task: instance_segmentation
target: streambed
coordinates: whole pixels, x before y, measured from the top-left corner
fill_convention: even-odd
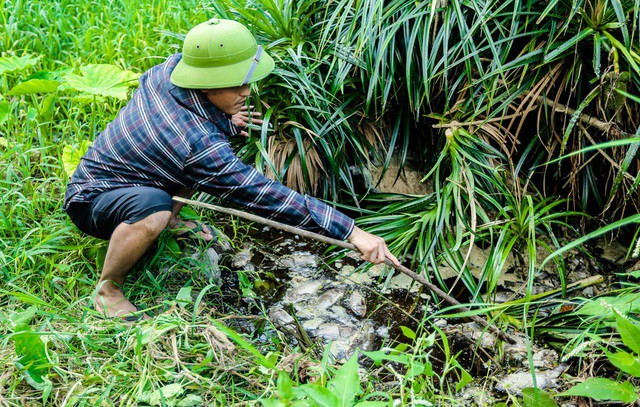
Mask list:
[[[428,295],[422,291],[421,287],[403,274],[393,273],[391,269],[381,264],[363,269],[362,262],[355,255],[348,255],[330,263],[326,262],[326,246],[268,228],[264,228],[258,233],[252,235],[252,243],[245,245],[244,249],[231,255],[223,264],[229,264],[230,268],[253,281],[253,290],[261,302],[267,318],[276,328],[304,347],[317,343],[328,345],[333,358],[338,361],[348,359],[356,349],[367,350],[377,349],[384,343],[398,335],[400,326],[415,326],[425,313],[434,311]],[[223,270],[222,283],[231,286],[242,283],[233,281],[233,273],[225,278]]]
[[[230,270],[222,271],[220,283],[238,293],[236,300],[247,304],[260,302],[260,307],[246,305],[247,315],[259,313],[292,342],[305,348],[313,344],[328,345],[331,356],[338,362],[346,360],[356,349],[373,350],[407,340],[401,332],[402,325],[414,329],[425,316],[431,316],[437,311],[432,299],[421,286],[402,274],[380,265],[364,269],[357,257],[348,255],[331,262],[327,262],[326,246],[265,227],[252,235],[251,243],[245,243],[244,249],[231,253],[222,261]],[[528,344],[524,334],[512,332],[520,340],[515,344],[498,346],[496,339],[471,323],[433,318],[432,322],[446,333],[450,343],[450,352],[459,355],[458,362],[482,385],[468,386],[458,395],[470,405],[486,405],[487,400],[499,400],[507,394],[520,396],[523,388],[530,386],[531,376],[527,347],[531,346],[538,384],[550,389],[562,387],[565,383],[561,376],[572,367],[561,361],[559,353],[540,344]],[[590,256],[573,252],[567,259],[568,283],[605,271],[611,272],[624,254],[624,250],[607,248],[598,254],[598,262]],[[504,272],[495,301],[511,300],[527,273],[514,261]],[[539,272],[534,287],[534,293],[544,292],[558,287],[557,275],[550,270]],[[246,275],[256,296],[252,299],[242,298],[239,287],[242,283],[237,275]],[[601,285],[584,288],[570,296],[592,296],[605,286]],[[437,372],[445,356],[436,349],[430,359]],[[472,262],[482,263],[483,254],[475,251],[470,257]],[[602,270],[603,261],[613,269]],[[542,309],[539,315],[543,316],[551,311]],[[249,333],[253,327],[249,324],[244,327]],[[467,302],[462,291],[460,301]]]

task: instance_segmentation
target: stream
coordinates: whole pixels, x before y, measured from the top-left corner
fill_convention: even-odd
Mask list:
[[[212,278],[218,281],[225,295],[225,302],[230,301],[244,316],[260,313],[292,343],[306,349],[316,344],[325,347],[336,362],[344,362],[358,349],[366,351],[409,341],[402,333],[403,326],[415,330],[422,318],[437,312],[431,296],[409,277],[383,265],[361,267],[362,261],[354,254],[347,254],[329,261],[325,251],[328,246],[265,227],[251,232],[252,239],[242,249],[219,254],[210,248],[204,251],[218,271]],[[520,338],[514,345],[502,344],[500,352],[497,339],[472,323],[434,318],[431,322],[449,337],[450,352],[457,355],[457,361],[473,378],[490,380],[492,389],[489,393],[484,386],[469,385],[458,395],[472,405],[486,405],[487,401],[499,399],[506,394],[521,396],[521,390],[533,384],[527,353],[530,346],[539,389],[556,388],[562,383],[561,376],[570,367],[560,360],[558,352],[538,344],[530,344],[523,333],[512,332]],[[495,302],[510,300],[526,280],[521,266],[514,262],[504,267]],[[574,255],[566,261],[570,283],[603,271],[592,256]],[[544,292],[558,287],[557,274],[542,270],[537,275],[534,293]],[[624,248],[609,249],[599,254],[598,258],[613,267],[624,255]],[[582,289],[571,296],[591,297],[603,288],[603,284]],[[446,358],[439,349],[434,349],[431,360],[437,373]],[[471,253],[470,262],[482,264],[485,259],[481,250]],[[249,333],[256,327],[246,320],[236,327]],[[464,290],[457,297],[462,302],[469,301]],[[549,311],[541,310],[540,317]]]

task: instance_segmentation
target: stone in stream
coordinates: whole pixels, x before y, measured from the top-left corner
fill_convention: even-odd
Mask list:
[[[249,264],[252,257],[253,257],[252,249],[250,246],[246,246],[243,250],[233,255],[231,262],[233,267],[238,269],[243,268]]]
[[[297,332],[294,318],[290,315],[280,306],[275,306],[270,309],[268,315],[271,322],[278,328],[282,330],[291,334],[296,334]]]
[[[522,372],[506,375],[498,379],[495,389],[500,392],[518,396],[522,396],[522,390],[534,386],[533,380],[531,372],[525,371]],[[556,379],[567,369],[567,365],[560,365],[554,369],[540,372],[536,371],[536,385],[539,389],[544,390],[555,387],[557,386]]]
[[[322,280],[309,280],[288,290],[283,300],[284,303],[296,303],[301,301],[305,301],[315,297],[320,289],[323,285],[324,281]]]
[[[339,305],[335,305],[330,308],[330,311],[332,315],[332,319],[336,320],[341,323],[346,324],[353,324],[354,321],[352,317],[347,313],[346,309]]]
[[[325,292],[321,295],[313,302],[312,306],[317,310],[325,310],[338,302],[343,297],[345,293],[344,289],[333,288]]]
[[[348,308],[355,316],[359,317],[363,317],[366,313],[366,302],[364,297],[358,290],[354,290],[351,294],[348,301]]]
[[[338,324],[326,323],[319,326],[315,334],[318,337],[328,340],[337,340],[340,336],[340,327]]]
[[[221,271],[219,265],[220,255],[212,248],[207,248],[204,252],[196,251],[191,257],[199,263],[201,269],[205,274],[208,280],[213,282],[214,284],[221,285]]]
[[[302,322],[302,325],[305,330],[312,331],[316,330],[324,321],[322,318],[315,318]]]
[[[283,267],[287,268],[291,272],[307,277],[311,277],[316,272],[318,261],[317,256],[307,252],[301,252],[299,253],[294,253],[290,255],[283,256],[278,259],[278,263]]]

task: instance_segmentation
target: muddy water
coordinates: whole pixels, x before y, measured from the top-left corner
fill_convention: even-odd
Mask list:
[[[271,323],[303,347],[318,343],[329,346],[330,353],[337,360],[343,360],[351,356],[356,349],[367,350],[379,349],[382,344],[398,339],[401,335],[400,325],[414,328],[427,312],[432,312],[427,294],[422,292],[420,287],[402,274],[392,273],[387,267],[375,266],[365,270],[358,268],[362,263],[359,259],[344,257],[334,262],[327,263],[326,245],[306,240],[273,229],[265,228],[258,233],[252,233],[252,243],[226,260],[231,268],[248,276]],[[241,284],[232,277],[237,273],[230,273],[222,283],[230,288]],[[239,304],[242,300],[229,298]]]

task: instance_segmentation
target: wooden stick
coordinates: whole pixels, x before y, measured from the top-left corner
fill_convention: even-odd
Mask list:
[[[335,239],[302,229],[241,211],[174,196],[173,201],[209,209],[262,224],[325,243],[348,249],[359,253],[359,250],[351,243]],[[389,259],[385,259],[385,264],[407,275],[416,281],[422,284],[432,291],[439,297],[451,305],[458,306],[462,312],[468,312],[469,309],[461,305],[461,303],[425,278],[402,265],[396,266]],[[472,315],[468,317],[496,335],[501,339],[513,344],[516,340],[492,325],[477,315]]]

